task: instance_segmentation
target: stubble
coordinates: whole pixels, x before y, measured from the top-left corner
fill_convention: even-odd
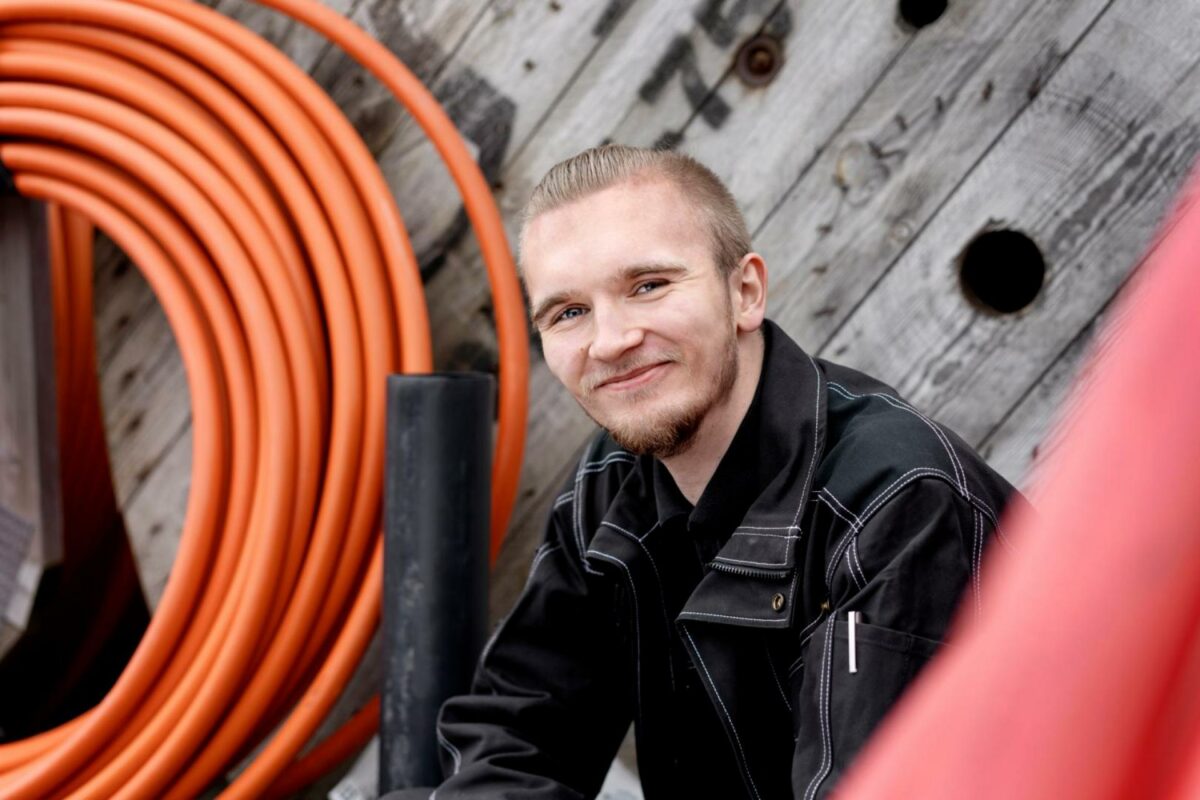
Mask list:
[[[586,405],[581,402],[584,411],[611,435],[614,441],[625,450],[638,455],[648,454],[661,459],[670,458],[686,452],[695,441],[695,437],[708,413],[726,399],[732,391],[738,372],[738,351],[736,335],[731,331],[721,358],[720,368],[715,379],[706,391],[688,402],[664,409],[655,414],[639,418],[635,411],[639,397],[636,393],[629,398],[629,404],[634,407],[634,412],[624,420],[599,420]],[[696,376],[688,374],[688,379],[695,380]]]

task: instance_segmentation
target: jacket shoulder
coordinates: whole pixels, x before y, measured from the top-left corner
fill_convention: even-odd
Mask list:
[[[991,510],[996,515],[1014,489],[987,465],[980,456],[955,433],[922,413],[886,384],[850,368],[821,361],[827,387],[827,406],[825,452],[813,484],[814,492],[827,493],[859,517],[868,516],[914,481],[941,483],[964,500]]]

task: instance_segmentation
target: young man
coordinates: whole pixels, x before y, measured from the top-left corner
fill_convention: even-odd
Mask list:
[[[439,727],[447,779],[437,798],[593,798],[631,720],[635,723],[639,770],[646,798],[819,798],[830,792],[872,730],[938,646],[962,597],[980,603],[975,578],[984,545],[1012,489],[957,437],[921,415],[884,384],[852,370],[810,357],[765,317],[768,272],[728,191],[708,169],[681,154],[605,145],[556,165],[533,192],[521,238],[521,266],[548,367],[601,428],[553,506],[546,536],[533,561],[526,589],[482,656],[473,693],[445,703]]]

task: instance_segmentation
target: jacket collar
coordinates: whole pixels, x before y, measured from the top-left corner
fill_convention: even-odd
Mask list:
[[[768,348],[760,381],[761,407],[757,430],[747,431],[765,472],[763,486],[740,521],[732,530],[709,570],[687,602],[678,619],[758,627],[788,627],[792,622],[796,606],[799,570],[796,565],[799,541],[804,534],[801,525],[817,465],[824,451],[826,423],[826,387],[823,373],[812,358],[773,324],[767,323]]]

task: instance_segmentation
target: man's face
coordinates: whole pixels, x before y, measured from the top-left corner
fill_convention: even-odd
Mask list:
[[[705,416],[724,402],[738,373],[738,346],[728,273],[714,265],[707,229],[679,191],[664,179],[648,179],[619,184],[538,216],[527,227],[523,244],[523,267],[535,323],[540,331],[547,365],[593,419],[612,434],[617,443],[632,451],[668,457],[685,451]]]

